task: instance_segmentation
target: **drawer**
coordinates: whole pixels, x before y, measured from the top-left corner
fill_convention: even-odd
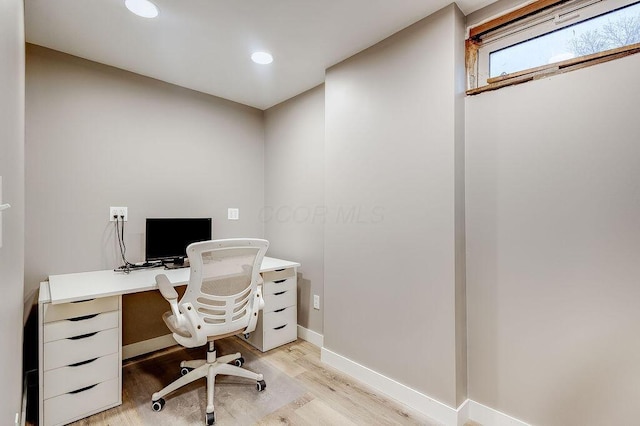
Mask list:
[[[280,269],[282,270],[271,271],[262,273],[263,279],[266,282],[271,281],[275,281],[285,279],[291,277],[296,277],[295,268]]]
[[[112,328],[112,329],[100,331],[93,334],[58,340],[44,344],[44,371],[46,371],[96,358],[113,353],[119,352],[119,338],[120,328]]]
[[[73,393],[68,393],[45,400],[43,404],[44,412],[44,426],[50,426],[69,423],[71,421],[97,411],[116,405],[120,402],[119,379],[115,378],[108,381],[100,383],[92,387]]]
[[[263,332],[267,333],[271,330],[278,329],[282,326],[290,323],[297,324],[296,311],[296,306],[291,306],[283,309],[278,312],[273,312],[263,313]]]
[[[265,282],[263,292],[263,296],[265,303],[264,312],[269,312],[273,311],[296,304],[296,278],[288,278],[290,279],[280,280],[273,282]]]
[[[48,303],[44,305],[44,311],[43,322],[45,323],[57,321],[70,318],[80,317],[97,313],[119,310],[119,296],[113,296],[109,297],[99,298],[85,301],[58,304],[56,305]]]
[[[112,311],[96,314],[92,314],[80,317],[72,318],[44,324],[44,343],[76,336],[85,335],[94,332],[114,328],[119,326],[119,311]]]
[[[296,340],[297,336],[296,306],[291,306],[280,312],[263,313],[263,352],[286,343]]]
[[[43,379],[43,398],[47,399],[79,389],[80,389],[115,378],[119,377],[120,366],[118,354],[113,352],[113,354],[83,362],[78,365],[68,366],[55,369],[44,372]]]

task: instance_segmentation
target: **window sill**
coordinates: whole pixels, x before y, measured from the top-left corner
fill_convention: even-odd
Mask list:
[[[474,95],[488,91],[496,90],[500,88],[523,83],[528,81],[535,80],[575,70],[602,63],[634,54],[640,52],[640,43],[605,51],[543,66],[489,79],[487,85],[465,91],[467,95]]]

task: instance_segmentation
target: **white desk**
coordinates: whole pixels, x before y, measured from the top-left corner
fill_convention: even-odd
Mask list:
[[[165,270],[161,268],[132,270],[129,274],[110,270],[49,276],[49,282],[41,282],[39,300],[39,364],[40,425],[45,426],[63,425],[118,405],[122,403],[122,295],[146,291],[157,290],[155,276],[164,273],[175,287],[188,284],[190,272],[189,268]],[[300,263],[265,257],[261,266],[265,307],[260,313],[257,327],[247,341],[263,351],[297,339],[296,270]]]
[[[132,270],[129,274],[109,270],[57,275],[53,275],[49,277],[48,287],[49,298],[43,300],[42,290],[39,301],[54,304],[76,302],[81,300],[127,294],[153,290],[157,290],[157,285],[155,281],[155,276],[161,273],[165,274],[174,286],[184,285],[188,283],[190,274],[189,268],[164,270],[161,266],[157,268]],[[300,267],[299,263],[268,257],[264,257],[261,267],[261,273],[283,269]]]

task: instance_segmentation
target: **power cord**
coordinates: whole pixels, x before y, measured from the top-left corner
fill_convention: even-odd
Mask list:
[[[115,222],[115,230],[119,245],[120,253],[123,264],[114,271],[123,272],[127,274],[130,273],[131,269],[134,265],[126,260],[126,247],[124,239],[124,231],[125,223],[123,215],[118,216],[114,214]],[[122,221],[122,226],[120,226],[120,221]]]

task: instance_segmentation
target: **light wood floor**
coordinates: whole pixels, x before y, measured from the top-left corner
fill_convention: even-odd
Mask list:
[[[272,425],[436,425],[436,422],[397,402],[386,397],[369,387],[321,363],[319,348],[301,339],[263,354],[239,339],[234,337],[217,342],[218,354],[230,353],[224,349],[240,350],[247,361],[245,367],[257,371],[261,366],[268,388],[262,393],[255,392],[255,385],[243,379],[221,377],[216,379],[215,395],[216,421],[217,426],[251,424]],[[73,426],[96,425],[102,426],[131,425],[177,425],[204,424],[204,411],[206,404],[205,383],[203,379],[167,396],[165,408],[159,414],[151,410],[150,395],[177,377],[179,360],[200,357],[204,349],[190,350],[174,347],[146,356],[125,362],[123,366],[123,401],[122,405],[74,423]],[[167,376],[155,379],[159,371],[172,370]]]

